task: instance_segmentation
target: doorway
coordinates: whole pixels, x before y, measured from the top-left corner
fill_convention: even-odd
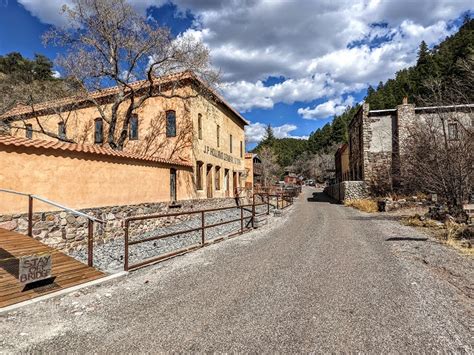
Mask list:
[[[170,198],[171,202],[173,202],[177,200],[177,174],[176,169],[172,168],[171,170],[170,168]]]
[[[207,165],[206,174],[206,179],[207,185],[206,183],[207,193],[207,198],[212,198],[213,196],[213,192],[212,165],[210,164]]]
[[[238,195],[238,174],[235,172],[233,172],[233,183],[234,193],[234,197],[237,197]]]
[[[225,197],[230,197],[230,188],[229,173],[229,169],[225,169],[224,174],[224,183]]]

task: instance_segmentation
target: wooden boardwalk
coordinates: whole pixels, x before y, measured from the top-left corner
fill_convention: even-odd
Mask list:
[[[61,290],[76,285],[103,277],[105,274],[78,261],[53,248],[50,247],[28,236],[0,228],[0,308],[37,297],[45,294]],[[28,255],[41,254],[46,252],[52,254],[52,279],[48,281],[38,282],[37,287],[25,286],[18,281],[18,270],[19,264],[18,257]]]

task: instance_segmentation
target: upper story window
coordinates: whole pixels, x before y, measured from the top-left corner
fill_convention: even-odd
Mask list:
[[[217,147],[221,146],[220,145],[220,127],[221,126],[217,125],[216,134],[217,143]]]
[[[240,157],[243,158],[243,141],[240,141]]]
[[[26,130],[25,134],[26,138],[31,139],[33,138],[33,131],[32,124],[26,124]]]
[[[58,134],[59,138],[64,139],[66,138],[66,127],[64,122],[59,122],[58,125]]]
[[[231,154],[233,151],[233,139],[232,134],[230,134],[229,139],[229,148]]]
[[[198,139],[201,139],[202,141],[202,115],[200,114],[198,114]]]
[[[94,124],[94,143],[98,144],[103,143],[103,120],[100,118],[96,118]]]
[[[457,123],[449,123],[448,126],[448,136],[449,140],[458,140],[458,128]]]
[[[135,114],[134,113],[130,119],[129,128],[129,139],[132,140],[138,140],[138,115]]]
[[[176,137],[176,115],[175,111],[167,111],[166,114],[166,136],[169,137]]]

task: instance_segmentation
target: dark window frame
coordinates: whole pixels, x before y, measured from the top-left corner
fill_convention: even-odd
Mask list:
[[[217,148],[218,147],[220,147],[220,125],[217,125],[216,130]]]
[[[32,139],[33,137],[33,128],[32,124],[26,124],[25,127],[25,137],[28,139]]]
[[[202,132],[202,115],[200,114],[198,114],[198,139],[202,140],[203,139]]]
[[[231,133],[229,136],[229,150],[232,155],[233,152],[233,137]]]
[[[58,123],[58,137],[61,139],[66,139],[67,135],[65,122],[61,121],[59,122]]]
[[[101,144],[104,142],[103,127],[103,119],[101,118],[96,118],[94,121],[94,143],[97,144]],[[100,122],[100,126],[99,124]]]
[[[129,129],[129,140],[138,140],[139,133],[139,122],[138,115],[136,114],[132,114],[131,118],[130,116]]]
[[[166,137],[170,138],[172,137],[176,137],[177,133],[176,116],[176,112],[173,110],[169,110],[165,112],[166,118]]]

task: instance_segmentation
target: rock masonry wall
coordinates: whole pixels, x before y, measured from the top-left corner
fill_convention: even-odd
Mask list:
[[[334,199],[338,201],[343,202],[346,200],[364,199],[369,197],[369,193],[367,185],[364,181],[343,181],[343,182],[327,186],[324,190],[325,193]]]

